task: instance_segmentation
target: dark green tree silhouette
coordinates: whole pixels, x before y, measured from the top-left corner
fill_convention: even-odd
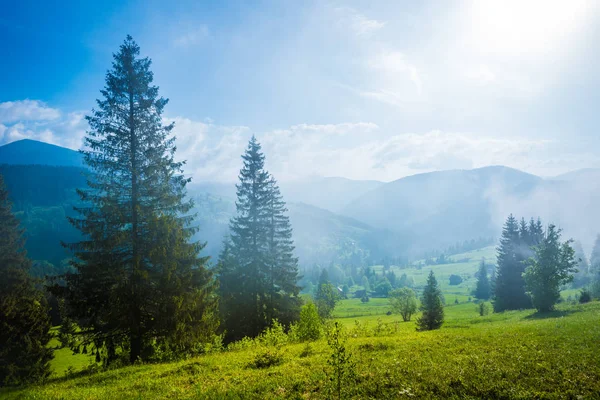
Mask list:
[[[236,340],[246,336],[253,337],[258,335],[276,319],[286,325],[299,318],[301,302],[299,296],[297,259],[293,255],[294,250],[291,226],[286,214],[287,210],[275,180],[264,168],[265,157],[256,138],[252,137],[243,158],[243,166],[239,175],[240,182],[237,186],[237,214],[230,222],[231,235],[226,258],[223,253],[220,262],[221,292],[225,319],[224,324],[227,341]]]
[[[551,224],[548,228],[545,237],[536,249],[535,256],[528,260],[524,275],[526,287],[531,296],[533,304],[538,311],[542,312],[551,311],[560,298],[560,286],[572,281],[573,277],[572,273],[576,272],[577,263],[574,250],[570,245],[571,241],[560,243],[560,230]]]
[[[47,345],[52,336],[49,331],[51,326],[47,305],[43,292],[36,287],[37,282],[28,275],[31,264],[24,250],[23,230],[19,228],[19,223],[11,211],[12,206],[8,198],[8,193],[5,189],[3,179],[0,174],[0,386],[25,384],[43,379],[50,375],[49,361],[53,358],[53,352]]]
[[[429,275],[421,299],[421,306],[422,316],[417,321],[417,330],[422,331],[439,329],[442,325],[444,321],[444,312],[441,292],[432,269]]]
[[[531,254],[529,245],[523,242],[522,236],[519,231],[519,226],[516,220],[511,213],[505,223],[499,245],[497,258],[498,266],[496,271],[494,300],[494,310],[497,312],[507,310],[511,310],[527,308],[531,307],[531,301],[525,290],[525,284],[522,275],[525,268],[525,259],[524,254]]]
[[[78,191],[84,206],[76,208],[79,217],[69,219],[81,232],[85,239],[67,246],[75,253],[72,265],[77,272],[65,275],[66,287],[55,287],[54,292],[66,299],[70,315],[80,326],[83,345],[93,344],[97,350],[102,348],[106,362],[112,362],[119,349],[128,354],[130,363],[148,357],[157,345],[168,347],[170,351],[184,352],[211,336],[218,321],[217,305],[214,293],[215,281],[205,265],[207,258],[198,256],[205,244],[189,242],[196,229],[192,227],[193,217],[189,212],[194,204],[186,198],[186,184],[190,181],[182,175],[183,162],[175,162],[175,139],[171,134],[174,124],[163,125],[162,114],[168,100],[159,96],[158,87],[153,85],[150,59],[139,57],[140,49],[129,35],[114,56],[112,67],[106,74],[106,84],[97,103],[98,108],[87,117],[90,127],[85,141],[87,150],[82,151],[85,162],[91,171],[87,180],[88,188]]]
[[[485,263],[485,259],[482,258],[477,274],[477,281],[476,288],[474,294],[475,298],[483,300],[488,300],[491,296],[491,286],[490,281],[488,275],[487,267]]]

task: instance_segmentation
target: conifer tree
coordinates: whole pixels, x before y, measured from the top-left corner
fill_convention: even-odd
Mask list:
[[[572,273],[576,271],[576,263],[574,249],[570,246],[571,240],[560,244],[560,230],[551,224],[549,226],[544,239],[536,248],[536,256],[529,259],[523,276],[526,284],[527,289],[531,296],[533,304],[539,312],[551,311],[560,298],[560,286],[570,282],[573,278]]]
[[[431,270],[421,298],[421,304],[420,308],[423,313],[417,321],[417,330],[422,331],[439,329],[442,325],[444,320],[444,312],[442,298],[442,294],[434,274],[432,269]]]
[[[590,257],[590,264],[589,268],[592,281],[593,280],[600,280],[600,233],[596,238]]]
[[[19,229],[19,223],[11,210],[12,206],[9,200],[2,176],[0,174],[0,386],[25,384],[46,378],[50,375],[49,361],[53,358],[53,352],[47,345],[52,336],[50,332],[51,325],[46,301],[44,295],[36,286],[36,281],[29,274],[31,263],[24,250],[23,230]]]
[[[482,258],[479,269],[477,273],[477,282],[475,291],[474,295],[476,299],[487,300],[491,297],[491,287],[486,264],[485,263],[485,259]]]
[[[75,209],[80,216],[69,220],[83,233],[84,241],[67,245],[75,254],[72,264],[76,271],[65,276],[67,287],[54,287],[55,292],[67,300],[70,316],[80,325],[83,345],[92,344],[104,354],[107,364],[115,358],[119,349],[129,356],[129,362],[147,358],[155,345],[167,346],[170,351],[183,352],[212,335],[218,321],[216,298],[214,294],[215,282],[205,265],[207,258],[198,256],[205,244],[189,242],[196,229],[192,227],[193,217],[188,214],[194,204],[186,198],[186,184],[190,181],[182,175],[183,162],[175,162],[175,139],[171,134],[174,124],[163,125],[162,114],[168,100],[159,96],[158,87],[153,85],[150,58],[139,58],[139,46],[128,36],[114,57],[112,68],[106,75],[106,84],[97,103],[98,108],[87,119],[90,126],[85,142],[84,159],[91,172],[87,180],[88,188],[78,191],[84,205]]]
[[[267,321],[271,322],[276,319],[285,326],[299,319],[302,302],[299,296],[300,288],[297,284],[299,279],[298,272],[298,258],[294,256],[294,245],[292,237],[292,230],[285,202],[275,179],[271,177],[268,188],[267,210],[268,216],[267,258],[268,276],[268,302],[266,306]]]
[[[264,168],[265,157],[256,138],[252,137],[243,158],[243,166],[239,175],[240,182],[237,186],[237,215],[230,221],[230,230],[229,261],[222,259],[220,278],[226,318],[224,322],[228,340],[235,340],[246,336],[253,337],[258,335],[276,319],[286,324],[298,319],[300,308],[297,259],[293,255],[292,231],[286,212],[285,204],[274,179]]]
[[[575,252],[575,259],[577,263],[577,271],[574,275],[573,286],[576,287],[583,287],[587,285],[591,282],[590,271],[590,267],[586,255],[580,242],[578,241],[574,241],[572,246]]]
[[[507,219],[504,226],[498,249],[497,261],[498,265],[496,272],[494,298],[494,311],[498,312],[506,310],[511,310],[527,308],[531,306],[530,298],[526,294],[524,281],[522,276],[525,266],[522,252],[523,246],[519,231],[519,226],[516,220],[511,213]]]

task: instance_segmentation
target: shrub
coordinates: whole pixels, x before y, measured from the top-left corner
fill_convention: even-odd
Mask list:
[[[302,308],[300,314],[300,319],[297,326],[297,331],[298,339],[302,341],[317,340],[321,337],[322,331],[322,325],[317,308],[313,303],[307,303]]]
[[[346,398],[350,398],[356,376],[355,365],[351,355],[346,348],[346,338],[339,323],[336,321],[333,327],[328,333],[328,343],[332,352],[327,362],[330,368],[326,371],[329,383],[328,388],[329,394],[328,398],[335,398],[339,399]]]
[[[449,284],[452,285],[458,285],[462,283],[463,281],[462,277],[459,275],[452,274],[449,278]]]
[[[369,297],[366,295],[362,297],[361,300],[362,303],[366,303],[370,301]]]
[[[281,364],[283,362],[283,358],[282,354],[278,351],[274,349],[267,348],[267,349],[263,351],[256,354],[253,360],[249,365],[251,368],[260,369],[267,368]]]
[[[579,298],[579,303],[587,303],[591,301],[592,299],[591,293],[590,291],[586,289],[582,289]]]
[[[314,354],[314,351],[311,345],[307,342],[301,353],[299,355],[300,358],[304,358],[310,356]]]
[[[481,302],[478,306],[478,311],[480,316],[485,316],[489,314],[490,308],[489,304],[485,302]]]
[[[271,327],[266,328],[259,338],[259,342],[264,345],[269,346],[273,346],[277,347],[282,345],[288,342],[288,337],[285,332],[282,326],[277,319],[273,319]]]

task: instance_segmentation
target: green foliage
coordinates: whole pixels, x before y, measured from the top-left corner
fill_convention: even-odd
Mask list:
[[[535,257],[528,260],[526,269],[523,276],[525,280],[527,289],[531,295],[533,304],[538,311],[545,312],[552,310],[560,298],[560,286],[572,281],[573,277],[572,273],[576,271],[577,260],[575,260],[574,249],[570,246],[571,240],[560,244],[560,229],[558,229],[552,224],[550,224],[543,240],[535,250]]]
[[[488,303],[484,302],[480,302],[477,308],[480,316],[486,316],[488,315],[490,311],[490,307]]]
[[[598,234],[595,241],[590,257],[590,274],[592,275],[592,279],[596,280],[600,280],[600,234]]]
[[[486,267],[485,259],[482,258],[477,274],[477,281],[476,288],[474,292],[474,297],[481,300],[486,300],[490,299],[491,295],[491,285],[488,276],[487,265]]]
[[[452,274],[451,274],[449,278],[449,284],[455,286],[453,285],[458,285],[462,283],[463,281],[462,277],[460,275]]]
[[[361,284],[364,288],[367,293],[371,290],[370,283],[369,284],[369,279],[365,276],[364,275],[361,279]]]
[[[270,347],[279,347],[288,342],[288,337],[284,330],[282,324],[276,319],[272,321],[272,326],[265,329],[265,331],[257,338],[259,343],[265,346]]]
[[[445,329],[424,334],[415,331],[411,324],[398,324],[398,331],[389,336],[358,335],[351,331],[346,345],[353,353],[355,377],[349,398],[364,399],[412,398],[419,399],[488,399],[574,398],[594,399],[600,391],[600,354],[594,344],[597,340],[597,316],[600,311],[600,301],[584,304],[559,304],[553,313],[541,315],[529,310],[491,314],[486,317],[479,317],[471,304],[464,303],[446,308]],[[331,367],[327,364],[331,351],[325,339],[310,343],[310,349],[303,355],[307,343],[287,343],[280,351],[284,356],[281,364],[262,369],[247,367],[262,350],[254,344],[246,348],[202,355],[182,361],[142,365],[101,371],[94,375],[79,373],[86,364],[77,367],[72,377],[65,379],[61,371],[60,378],[43,384],[0,390],[0,398],[8,400],[25,399],[74,400],[83,399],[123,399],[274,398],[297,398],[326,399],[334,397],[328,390]],[[399,318],[396,314],[388,318],[385,313],[389,306],[386,299],[375,299],[363,306],[358,299],[340,301],[337,311],[358,305],[363,311],[362,316],[338,319],[349,330],[358,319],[361,325],[372,324],[379,318],[388,324]],[[372,315],[377,309],[380,315]],[[65,353],[66,358],[75,358]]]
[[[24,251],[23,231],[19,227],[19,223],[11,211],[11,205],[0,174],[0,386],[17,385],[43,380],[50,375],[49,361],[53,358],[53,352],[47,345],[51,338],[47,304],[44,295],[36,286],[36,281],[29,276],[31,264]]]
[[[321,337],[322,331],[322,323],[317,308],[314,303],[310,302],[302,307],[299,321],[297,325],[298,333],[298,339],[301,341],[312,341],[317,340]]]
[[[539,220],[535,224],[532,219],[529,228],[523,219],[520,226],[512,214],[507,219],[503,228],[497,257],[498,267],[495,281],[494,306],[494,311],[498,312],[506,310],[510,310],[530,308],[531,304],[531,300],[526,292],[523,274],[525,269],[525,265],[524,261],[532,255],[530,247],[538,244],[540,235],[543,235],[541,224]]]
[[[339,296],[336,288],[332,284],[328,283],[322,283],[319,287],[315,296],[315,302],[317,307],[318,313],[321,319],[326,319],[331,318],[334,309],[337,301],[339,300]]]
[[[581,243],[579,241],[575,241],[571,244],[575,252],[575,259],[577,263],[577,271],[574,275],[573,283],[572,286],[576,288],[586,287],[591,282],[592,278],[589,264]]]
[[[388,298],[393,311],[402,315],[403,321],[410,321],[412,315],[416,312],[418,307],[418,303],[416,294],[413,289],[408,288],[404,287],[404,288],[394,290],[390,292]]]
[[[347,338],[343,331],[342,326],[336,321],[331,329],[328,333],[327,341],[331,351],[330,357],[327,361],[329,368],[326,372],[329,385],[327,387],[329,395],[333,398],[342,399],[351,395],[354,387],[356,377],[355,364],[351,354],[347,348]]]
[[[194,203],[186,199],[186,184],[190,181],[182,175],[183,162],[174,162],[175,142],[171,134],[174,124],[164,125],[162,115],[167,100],[159,96],[157,87],[152,85],[151,60],[139,57],[139,48],[129,35],[114,56],[113,68],[106,74],[106,84],[96,110],[87,118],[90,126],[85,142],[87,150],[82,152],[90,173],[87,180],[88,188],[78,191],[83,205],[76,207],[79,216],[68,219],[81,233],[84,240],[67,245],[75,257],[71,264],[77,272],[65,274],[66,287],[54,286],[53,292],[67,301],[68,317],[73,318],[81,329],[82,345],[92,346],[108,364],[126,354],[130,363],[149,358],[157,347],[166,353],[188,354],[196,351],[199,342],[210,340],[218,324],[217,300],[214,294],[215,282],[210,271],[206,267],[207,258],[197,256],[205,245],[189,242],[197,228],[192,228],[193,216],[187,215]]]
[[[442,325],[444,321],[444,310],[441,297],[442,295],[435,277],[433,271],[431,271],[428,278],[427,283],[422,294],[421,305],[422,316],[417,321],[417,330],[422,331],[439,329]]]
[[[592,300],[592,296],[590,291],[587,289],[582,289],[580,293],[579,299],[579,303],[583,304],[586,303],[590,302]]]
[[[245,336],[255,337],[276,318],[287,327],[299,318],[301,302],[299,295],[297,258],[293,256],[294,247],[292,239],[292,231],[286,208],[275,179],[264,168],[265,157],[257,140],[253,135],[242,158],[244,163],[239,175],[240,182],[237,186],[237,214],[230,222],[231,238],[220,258],[219,265],[220,292],[223,304],[221,312],[228,341],[238,340]]]
[[[256,354],[249,366],[256,369],[263,369],[278,365],[280,365],[283,361],[283,356],[279,350],[271,348],[268,348]]]
[[[389,293],[393,288],[391,284],[387,278],[385,278],[376,286],[375,291],[378,295],[385,297],[387,297]]]

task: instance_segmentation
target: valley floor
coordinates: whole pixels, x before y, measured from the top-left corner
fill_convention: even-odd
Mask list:
[[[339,318],[349,336],[347,348],[351,355],[356,375],[355,384],[344,384],[345,397],[366,399],[397,398],[447,398],[558,399],[562,398],[585,399],[600,398],[600,301],[582,305],[562,303],[555,312],[543,315],[528,310],[478,316],[475,303],[446,306],[446,322],[441,330],[428,332],[415,332],[415,321],[404,322],[396,315],[377,315],[383,307],[369,315],[359,316],[361,309],[353,299],[340,306],[340,313],[355,306],[354,317]],[[0,397],[10,399],[88,399],[297,398],[329,398],[331,370],[327,362],[331,352],[326,339],[310,344],[289,344],[269,349],[257,347],[206,355],[180,362],[134,366],[83,376],[56,378],[42,385],[25,388],[0,391]],[[252,365],[258,356],[265,353],[281,355],[281,364],[259,369]],[[377,309],[375,303],[361,310]]]

